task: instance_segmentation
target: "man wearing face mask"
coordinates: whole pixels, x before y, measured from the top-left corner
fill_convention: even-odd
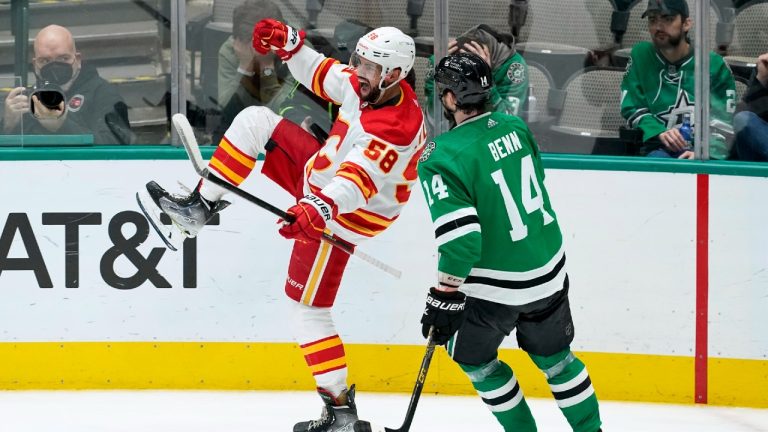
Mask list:
[[[76,51],[74,39],[69,30],[57,25],[51,25],[40,30],[34,41],[34,54],[33,63],[37,87],[60,88],[65,98],[56,106],[45,106],[38,95],[34,94],[30,97],[25,87],[16,87],[6,97],[2,128],[5,134],[93,134],[95,144],[129,144],[132,138],[127,113],[127,106],[115,87],[99,76],[95,68],[83,63],[80,53]]]

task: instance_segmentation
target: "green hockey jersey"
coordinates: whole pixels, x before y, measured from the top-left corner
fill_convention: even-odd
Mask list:
[[[644,41],[634,45],[621,88],[621,113],[631,128],[640,128],[643,132],[643,140],[647,141],[665,131],[677,127],[682,124],[683,113],[690,113],[692,123],[695,131],[694,102],[694,67],[693,46],[688,56],[673,64],[668,62],[657,50],[651,42]],[[730,151],[721,130],[731,130],[736,101],[735,82],[730,70],[721,57],[714,52],[710,54],[710,110],[711,124],[709,144],[710,157],[714,159],[725,159]]]
[[[566,275],[562,235],[544,183],[544,173],[538,148],[529,129],[520,118],[496,112],[486,113],[470,119],[438,137],[426,146],[419,163],[419,179],[431,212],[439,255],[438,269],[441,279],[448,274],[451,280],[466,279],[460,289],[470,296],[510,305],[522,305],[547,297],[562,289]]]

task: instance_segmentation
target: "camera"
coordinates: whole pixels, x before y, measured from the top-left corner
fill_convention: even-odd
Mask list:
[[[31,89],[30,96],[30,108],[33,114],[35,114],[35,106],[31,99],[35,95],[40,102],[40,103],[47,108],[52,110],[54,109],[58,109],[60,105],[65,99],[64,93],[60,86],[49,81],[42,81],[44,82],[39,82]]]

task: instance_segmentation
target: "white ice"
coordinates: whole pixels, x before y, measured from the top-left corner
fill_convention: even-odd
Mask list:
[[[160,391],[0,391],[0,432],[289,432],[296,421],[316,418],[320,411],[319,397],[312,392]],[[679,432],[768,432],[768,410],[705,406],[633,403],[601,401],[601,411],[605,432]],[[426,394],[421,398],[411,432],[501,431],[478,397],[438,396]],[[362,392],[358,394],[359,416],[374,423],[394,428],[400,428],[410,395]],[[553,400],[549,399],[528,399],[541,432],[570,431]]]

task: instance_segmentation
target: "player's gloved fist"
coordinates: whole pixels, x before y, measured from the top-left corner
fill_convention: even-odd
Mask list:
[[[338,213],[338,209],[331,199],[320,194],[316,195],[308,194],[295,205],[287,210],[288,214],[294,217],[293,222],[283,221],[283,224],[279,231],[282,236],[288,239],[295,239],[301,241],[317,241],[321,238],[326,226],[327,222],[333,219]]]
[[[430,327],[434,326],[433,339],[437,345],[444,345],[460,327],[464,319],[466,295],[459,291],[440,291],[432,287],[427,295],[425,311],[421,319],[422,329],[422,334],[427,339]]]
[[[253,33],[253,46],[256,51],[261,54],[266,54],[273,49],[282,60],[287,60],[300,49],[304,42],[305,34],[304,30],[297,30],[277,20],[271,18],[267,18],[260,21],[255,25]]]

